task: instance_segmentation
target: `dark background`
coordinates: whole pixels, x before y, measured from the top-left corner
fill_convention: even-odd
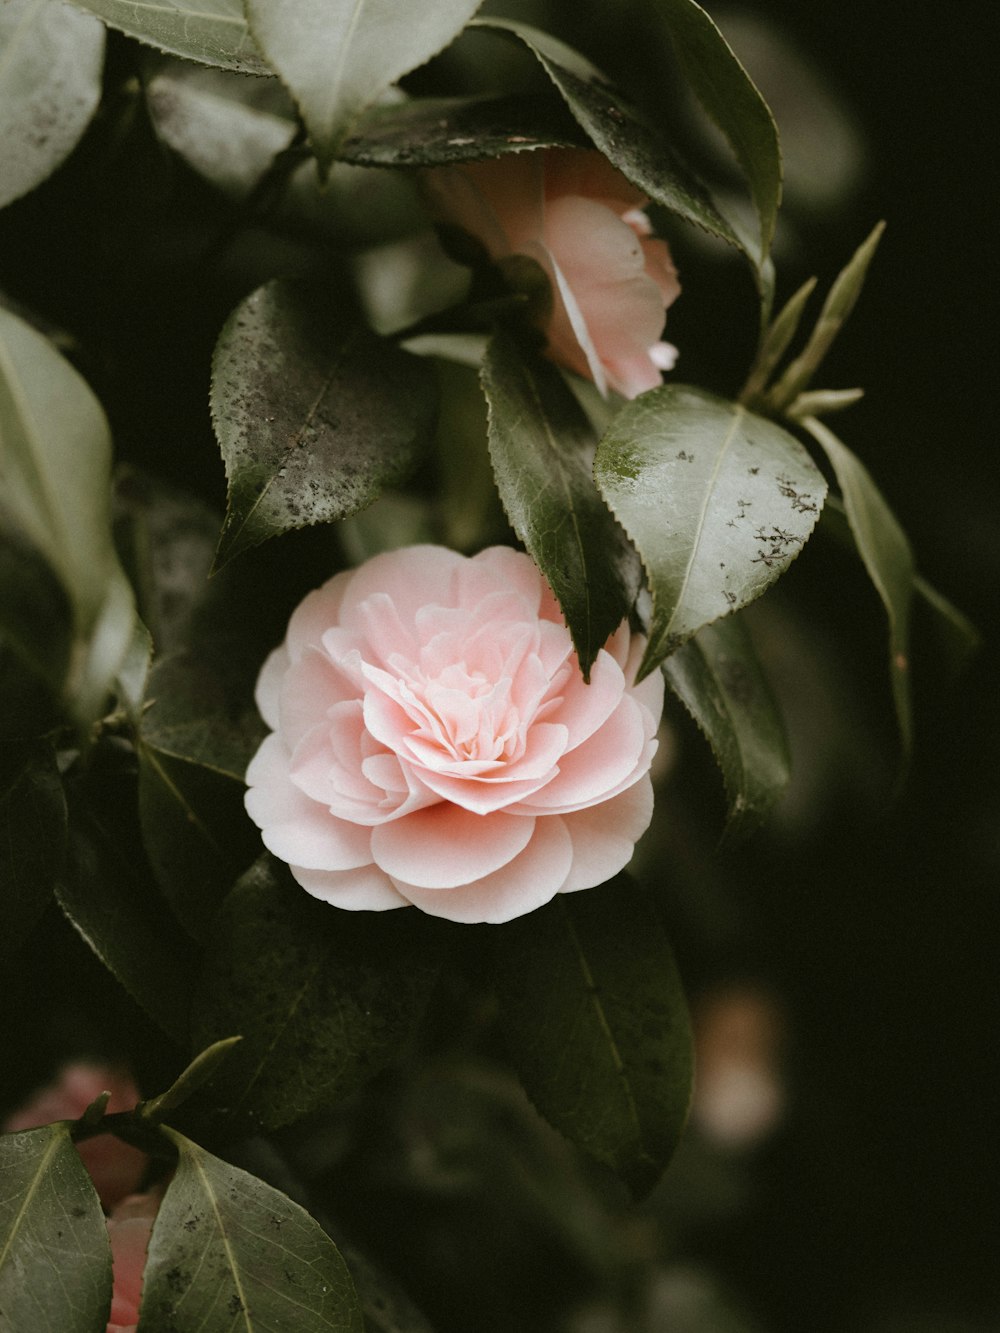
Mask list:
[[[829,695],[875,736],[825,766],[807,815],[791,813],[744,848],[717,849],[722,809],[715,777],[691,736],[681,733],[682,756],[693,765],[686,792],[669,786],[679,834],[649,858],[692,995],[734,978],[765,986],[787,1014],[786,1117],[772,1138],[740,1163],[689,1162],[665,1182],[647,1209],[656,1240],[610,1212],[627,1263],[691,1264],[709,1273],[743,1317],[774,1333],[968,1333],[1000,1327],[996,1121],[1000,850],[996,595],[1000,571],[995,454],[995,8],[979,2],[927,17],[911,5],[815,5],[769,0],[752,8],[792,41],[854,118],[865,159],[852,189],[823,212],[790,202],[779,267],[782,298],[813,272],[826,284],[879,217],[890,223],[861,302],[825,373],[832,386],[865,385],[868,396],[836,426],[876,477],[913,540],[922,572],[977,623],[985,643],[960,681],[950,681],[928,616],[915,624],[916,756],[901,798],[890,803],[894,760],[881,607],[855,563],[820,536],[788,577],[773,620],[758,624],[800,717],[824,706],[799,689],[796,635],[811,634],[846,664]],[[54,180],[0,215],[0,288],[71,337],[71,350],[110,411],[120,454],[221,505],[222,474],[205,409],[206,372],[214,335],[240,291],[241,275],[185,288],[177,277],[226,211],[185,169],[164,170],[121,90],[133,48],[116,38],[110,47],[108,116]],[[598,1278],[571,1245],[528,1223],[513,1235],[522,1158],[512,1148],[467,1214],[433,1205],[420,1183],[365,1174],[397,1130],[373,1124],[368,1139],[334,1169],[331,1190],[351,1225],[417,1293],[442,1330],[562,1328],[550,1310]],[[685,377],[734,393],[748,350],[753,294],[736,267],[676,238],[685,291],[669,321]],[[499,6],[560,34],[649,103],[677,100],[663,82],[649,5],[564,1]],[[718,1333],[750,1327],[710,1313],[686,1324],[673,1306],[672,1333]],[[477,1142],[475,1098],[465,1084],[437,1094],[464,1109],[470,1142]],[[583,1220],[590,1195],[551,1189],[550,1206]],[[739,1186],[729,1204],[700,1208],[719,1172]],[[444,1115],[427,1090],[414,1114]],[[108,155],[109,125],[123,136],[120,156]],[[746,312],[736,316],[731,295],[743,286]],[[94,994],[110,1005],[110,990],[94,976]],[[607,1183],[587,1184],[606,1202]],[[829,755],[839,742],[821,729]]]

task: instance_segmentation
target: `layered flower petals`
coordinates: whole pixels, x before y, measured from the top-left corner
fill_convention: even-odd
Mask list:
[[[495,262],[524,254],[542,266],[552,285],[553,301],[543,320],[550,358],[592,380],[604,395],[610,388],[630,398],[660,383],[661,371],[672,366],[677,351],[660,340],[666,311],[681,291],[666,242],[650,236],[650,225],[641,208],[648,200],[599,153],[576,149],[555,149],[439,168],[423,173],[425,193],[436,216],[476,238]]]
[[[288,863],[296,880],[311,895],[350,910],[387,910],[410,902],[426,912],[458,921],[501,921],[534,909],[557,893],[596,885],[620,870],[650,818],[648,773],[662,701],[662,683],[633,684],[642,646],[623,625],[599,654],[586,684],[552,594],[527,555],[497,547],[469,558],[421,545],[381,555],[311,594],[293,616],[287,641],[264,664],[257,694],[274,729],[248,767],[246,805],[270,851]]]

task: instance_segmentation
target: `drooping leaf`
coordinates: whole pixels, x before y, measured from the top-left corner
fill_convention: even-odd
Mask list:
[[[885,227],[884,222],[879,222],[834,281],[805,348],[792,362],[766,396],[766,404],[775,413],[791,407],[794,415],[801,417],[807,413],[794,410],[796,401],[807,387],[851,313],[861,292],[868,269]]]
[[[269,74],[273,72],[250,37],[241,0],[73,0],[76,4],[103,19],[108,25],[166,53],[208,64],[252,74]]]
[[[328,167],[359,113],[400,77],[425,62],[451,42],[477,9],[481,0],[412,0],[403,7],[391,0],[286,0],[280,7],[269,0],[246,0],[246,11],[254,37],[296,100],[321,167]]]
[[[350,1274],[336,1246],[302,1207],[259,1179],[219,1159],[172,1129],[162,1131],[178,1150],[177,1168],[158,1211],[149,1245],[138,1328],[139,1333],[161,1333],[168,1329],[197,1329],[205,1333],[271,1333],[294,1328],[297,1333],[363,1333],[363,1319]]]
[[[217,557],[219,567],[244,550],[288,529],[344,518],[370,504],[385,486],[401,480],[412,467],[432,432],[435,401],[433,372],[427,364],[374,334],[332,306],[323,295],[274,281],[252,294],[234,312],[221,333],[213,361],[212,411],[229,481],[228,508]]]
[[[386,1065],[413,1036],[435,980],[440,950],[449,931],[438,922],[410,911],[345,913],[310,897],[279,864],[264,856],[238,882],[217,916],[208,946],[193,1033],[196,1048],[237,1032],[244,1038],[209,1086],[215,1101],[237,1123],[275,1127],[346,1097]]]
[[[50,900],[66,849],[66,805],[52,744],[44,741],[5,745],[0,776],[0,883],[3,887],[3,929],[0,933],[0,960],[11,957],[34,928]]]
[[[585,1152],[614,1168],[638,1195],[649,1191],[667,1164],[680,1138],[690,1098],[692,1074],[692,1041],[683,990],[664,930],[644,894],[625,874],[603,886],[576,894],[560,895],[536,912],[496,928],[496,968],[502,1030],[507,1048],[529,1095],[544,1116]]]
[[[395,167],[461,162],[540,148],[590,147],[590,141],[555,92],[548,96],[487,96],[420,99],[372,107],[361,115],[339,150],[339,159],[361,165]]]
[[[135,615],[132,593],[115,556],[110,529],[110,438],[104,412],[84,381],[41,335],[11,313],[0,308],[0,526],[6,525],[16,543],[36,553],[50,568],[67,596],[72,612],[74,641],[63,691],[81,722],[89,722],[99,714],[132,641]]]
[[[908,755],[912,745],[912,712],[909,649],[909,633],[915,570],[911,548],[905,534],[868,471],[856,456],[821,421],[807,417],[802,424],[822,448],[830,462],[842,494],[848,520],[858,552],[885,608],[889,624],[889,660],[891,685],[904,755]]]
[[[0,1327],[15,1333],[20,1330],[65,1330],[74,1333],[105,1333],[110,1308],[112,1287],[111,1254],[105,1222],[96,1191],[71,1140],[68,1123],[63,1122],[0,1137]]]
[[[600,648],[630,612],[640,581],[639,559],[593,483],[592,467],[596,436],[584,412],[556,368],[539,357],[528,357],[508,334],[498,333],[490,342],[481,375],[489,407],[489,448],[500,496],[513,528],[550,584],[566,618],[583,672],[587,676]]]
[[[790,776],[790,759],[782,720],[766,678],[754,653],[752,641],[741,617],[728,617],[704,628],[662,664],[668,683],[706,736],[722,772],[730,805],[728,832],[741,833],[753,828],[781,796]]]
[[[759,264],[763,264],[769,253],[781,198],[782,168],[778,131],[769,108],[709,14],[693,0],[655,0],[667,26],[682,70],[705,112],[728,141],[748,183],[759,222]]]
[[[123,814],[109,821],[107,811],[96,813],[88,810],[78,813],[71,833],[66,866],[55,893],[64,915],[105,966],[159,1026],[180,1045],[186,1045],[192,980],[198,966],[195,948],[175,922],[165,902],[158,895],[135,839],[126,830]],[[109,786],[108,801],[116,794]]]
[[[74,11],[56,0],[6,0],[0,8],[0,125],[0,207],[23,195],[45,180],[72,151],[93,115],[100,98],[105,33],[102,25],[90,16]]]
[[[564,43],[523,23],[484,18],[474,25],[515,37],[532,51],[566,102],[568,108],[592,142],[639,190],[683,219],[741,249],[745,248],[731,224],[718,210],[704,186],[682,162],[666,135],[648,123],[588,60]]]
[[[639,674],[645,675],[701,628],[760,596],[789,566],[814,528],[826,494],[826,482],[802,446],[781,427],[734,404],[692,387],[672,384],[639,396],[619,413],[598,447],[594,469],[598,487],[638,549],[645,567],[653,599],[648,646]]]

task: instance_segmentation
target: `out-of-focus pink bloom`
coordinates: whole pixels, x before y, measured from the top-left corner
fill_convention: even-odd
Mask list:
[[[129,1076],[122,1071],[81,1062],[65,1066],[53,1083],[37,1091],[27,1103],[11,1115],[4,1124],[4,1132],[21,1131],[62,1120],[76,1120],[103,1091],[111,1091],[107,1112],[131,1110],[139,1100],[138,1090]],[[148,1160],[147,1155],[112,1135],[106,1134],[85,1140],[78,1145],[78,1152],[93,1181],[105,1210],[137,1189],[145,1172]]]
[[[106,1221],[112,1253],[114,1288],[107,1333],[133,1333],[137,1325],[143,1277],[151,1231],[161,1199],[160,1190],[154,1190],[146,1193],[130,1195],[118,1204]]]
[[[650,225],[642,208],[649,200],[599,153],[576,149],[555,149],[519,153],[488,161],[435,168],[422,173],[423,187],[434,215],[478,239],[496,263],[518,254],[533,258],[550,278],[553,300],[544,326],[550,358],[594,382],[603,395],[610,388],[630,398],[661,383],[661,371],[673,367],[677,350],[660,339],[667,309],[681,291],[666,242],[650,236]]]
[[[728,1149],[746,1149],[764,1138],[776,1125],[782,1114],[785,1097],[781,1071],[781,1058],[785,1032],[785,1015],[775,999],[754,985],[725,985],[702,996],[693,1007],[696,1054],[696,1075],[691,1118],[707,1138]]]

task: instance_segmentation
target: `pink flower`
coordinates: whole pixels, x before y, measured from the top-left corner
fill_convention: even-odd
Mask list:
[[[131,1110],[139,1100],[138,1090],[128,1074],[105,1067],[80,1062],[64,1066],[55,1082],[36,1092],[29,1102],[10,1116],[4,1125],[4,1132],[15,1132],[62,1120],[76,1120],[103,1091],[111,1091],[107,1112]],[[78,1152],[93,1181],[103,1206],[108,1209],[137,1188],[146,1170],[148,1159],[146,1154],[109,1133],[85,1140],[78,1145]]]
[[[374,557],[356,570],[339,574],[305,598],[292,616],[285,643],[268,657],[258,680],[257,703],[272,732],[249,765],[246,805],[266,844],[310,894],[343,908],[381,910],[413,904],[429,914],[465,922],[500,922],[530,912],[555,895],[601,884],[623,868],[652,814],[652,789],[648,774],[664,692],[659,673],[633,684],[644,641],[623,624],[599,653],[586,685],[555,599],[527,555],[495,546],[470,559],[435,546],[415,546]]]
[[[461,228],[479,240],[497,263],[512,255],[525,255],[539,262],[551,282],[553,300],[544,326],[550,358],[594,382],[603,395],[610,388],[630,398],[661,383],[660,371],[673,367],[677,350],[660,339],[667,309],[681,291],[666,242],[650,238],[650,225],[641,208],[649,201],[599,153],[576,148],[510,154],[499,159],[438,168],[423,173],[424,190],[437,217]]]
[[[151,1232],[161,1199],[160,1190],[154,1190],[147,1193],[132,1195],[119,1203],[107,1220],[107,1225],[113,1264],[113,1298],[106,1333],[131,1333],[137,1327],[144,1269]]]

